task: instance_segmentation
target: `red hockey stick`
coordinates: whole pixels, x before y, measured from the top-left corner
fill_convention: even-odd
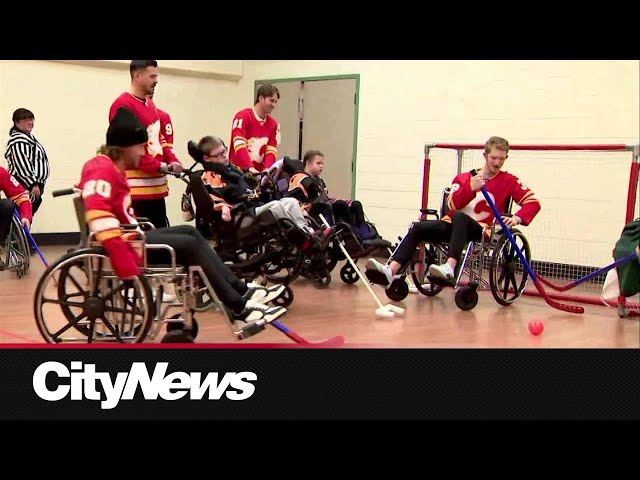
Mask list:
[[[481,190],[487,202],[492,209],[496,218],[500,224],[503,230],[507,235],[511,243],[540,294],[547,304],[554,308],[571,313],[581,314],[584,313],[584,308],[579,306],[564,304],[551,299],[545,291],[541,281],[536,274],[518,246],[510,230],[506,225],[492,200],[488,194],[484,185]]]

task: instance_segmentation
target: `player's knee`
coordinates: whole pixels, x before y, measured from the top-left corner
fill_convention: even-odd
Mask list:
[[[9,216],[13,214],[15,204],[11,200],[7,199],[0,199],[0,213],[4,216]]]

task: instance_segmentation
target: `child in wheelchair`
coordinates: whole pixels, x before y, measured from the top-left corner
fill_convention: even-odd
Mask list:
[[[0,166],[0,190],[8,197],[4,199],[0,199],[0,271],[6,270],[7,266],[1,257],[3,251],[3,247],[7,241],[14,214],[14,209],[17,207],[22,218],[22,226],[29,228],[32,220],[32,206],[30,201],[29,194],[11,174],[4,168]]]
[[[134,114],[126,108],[119,108],[107,131],[106,144],[100,149],[99,154],[84,165],[79,186],[82,192],[89,229],[105,249],[115,272],[122,280],[129,280],[144,274],[141,268],[142,260],[128,242],[122,226],[139,223],[132,215],[129,186],[123,171],[128,168],[136,168],[145,153],[145,148],[149,139],[147,131]],[[227,309],[234,331],[238,334],[272,322],[287,313],[284,307],[270,307],[265,304],[281,296],[285,289],[282,284],[269,288],[245,283],[234,275],[196,229],[187,225],[157,229],[145,232],[147,244],[167,244],[175,250],[177,263],[186,266],[200,266],[220,300]],[[171,263],[168,252],[151,250],[147,252],[147,265]]]
[[[309,224],[305,215],[298,201],[292,198],[285,198],[264,202],[260,198],[258,191],[258,182],[255,176],[249,173],[244,173],[236,166],[231,163],[227,155],[227,148],[221,139],[211,136],[201,138],[197,146],[197,151],[193,152],[194,159],[203,165],[205,171],[202,178],[214,204],[214,210],[219,211],[224,222],[231,222],[235,211],[241,212],[249,210],[253,215],[258,216],[268,211],[277,219],[285,219],[289,221],[305,234],[300,240],[305,240],[317,234]]]
[[[481,191],[483,186],[493,198],[498,211],[505,212],[511,199],[521,206],[517,214],[503,217],[506,225],[512,227],[520,224],[528,226],[540,210],[541,206],[534,193],[514,175],[501,170],[507,158],[510,147],[508,141],[499,137],[492,137],[486,142],[484,154],[485,163],[478,173],[474,170],[457,175],[453,180],[446,203],[448,212],[442,219],[414,222],[406,235],[398,246],[387,264],[383,264],[371,257],[367,263],[367,273],[374,272],[383,274],[381,283],[388,288],[399,277],[413,257],[420,242],[443,243],[448,242],[447,261],[441,265],[433,264],[429,266],[429,278],[437,282],[452,285],[455,280],[455,271],[463,250],[469,241],[479,241],[486,227],[493,224],[495,220],[493,211],[487,203]],[[378,279],[379,275],[366,275],[371,279]]]

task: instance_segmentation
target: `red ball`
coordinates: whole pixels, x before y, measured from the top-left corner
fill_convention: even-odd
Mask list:
[[[534,321],[529,322],[528,327],[530,332],[534,335],[539,335],[544,329],[544,325],[542,321],[536,320],[532,320]]]

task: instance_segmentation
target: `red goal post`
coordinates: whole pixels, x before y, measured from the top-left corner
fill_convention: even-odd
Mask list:
[[[613,262],[612,251],[625,224],[640,216],[639,144],[512,144],[503,169],[517,176],[536,193],[543,208],[529,227],[521,227],[531,247],[532,266],[536,272],[553,282],[571,281],[582,277]],[[439,210],[443,190],[457,174],[484,165],[484,144],[434,142],[425,144],[422,193],[422,207]],[[605,275],[603,274],[555,298],[602,305],[600,296]],[[530,285],[526,291],[535,294],[535,288]],[[514,204],[514,213],[520,207]]]

